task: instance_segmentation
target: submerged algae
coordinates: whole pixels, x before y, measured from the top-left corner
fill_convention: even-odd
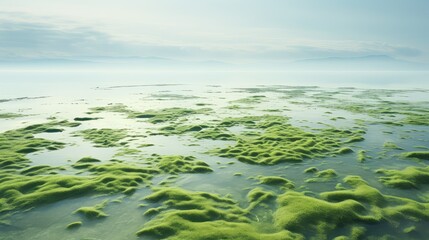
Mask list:
[[[108,216],[106,213],[102,211],[106,205],[107,203],[107,201],[105,201],[101,203],[94,206],[88,207],[82,207],[73,212],[76,214],[80,214],[86,218],[89,219],[94,219],[103,218]]]
[[[15,113],[0,113],[0,119],[11,119],[25,116],[26,115]]]
[[[154,124],[159,123],[170,121],[173,121],[185,116],[196,114],[205,114],[213,110],[209,108],[191,109],[175,107],[173,108],[168,108],[156,110],[147,110],[143,112],[138,114],[135,114],[131,117],[136,118],[140,118],[147,119],[147,121]]]
[[[69,224],[68,224],[66,228],[69,229],[74,229],[79,228],[82,224],[82,222],[80,221],[75,221],[77,222],[73,222]]]
[[[414,152],[409,152],[403,153],[402,157],[403,156],[407,158],[415,158],[425,160],[429,160],[429,151],[416,151]]]
[[[116,105],[111,105],[104,107],[99,107],[91,108],[89,113],[91,114],[95,113],[106,112],[114,112],[126,114],[128,118],[147,119],[148,122],[155,124],[169,121],[173,121],[185,116],[196,114],[205,114],[212,111],[212,109],[208,108],[191,109],[185,108],[181,108],[177,107],[160,109],[152,109],[141,112],[132,110],[126,106],[122,104],[114,104]]]
[[[25,156],[25,154],[46,150],[57,150],[65,147],[65,143],[39,138],[37,138],[33,135],[50,131],[49,130],[55,127],[75,127],[80,124],[66,121],[54,121],[43,124],[36,124],[21,128],[7,131],[0,134],[0,169],[19,169],[27,166],[29,161]]]

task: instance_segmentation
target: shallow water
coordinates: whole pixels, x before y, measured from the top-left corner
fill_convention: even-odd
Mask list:
[[[193,74],[190,83],[182,80],[186,74],[170,74],[162,76],[151,74],[126,79],[130,74],[123,75],[126,80],[120,80],[110,75],[90,73],[81,77],[76,73],[37,73],[32,76],[28,73],[3,72],[0,90],[0,112],[22,113],[26,116],[10,119],[0,119],[0,132],[49,121],[52,117],[60,120],[86,116],[90,108],[121,103],[136,111],[174,107],[195,108],[197,103],[205,103],[214,110],[208,114],[191,115],[182,120],[188,124],[198,124],[228,117],[245,116],[255,116],[267,114],[287,116],[290,124],[311,131],[328,126],[345,129],[362,126],[365,130],[364,141],[349,144],[355,152],[348,154],[329,157],[309,159],[296,163],[282,163],[270,166],[247,164],[232,158],[224,158],[208,154],[210,150],[234,145],[234,141],[196,139],[190,134],[166,136],[150,135],[171,122],[152,124],[142,119],[132,119],[121,113],[104,112],[95,114],[101,119],[82,122],[82,126],[67,129],[63,132],[37,134],[36,137],[68,143],[66,148],[54,151],[45,150],[25,155],[31,160],[30,165],[70,166],[79,159],[90,156],[106,162],[113,158],[131,162],[138,162],[152,154],[193,156],[204,161],[213,169],[213,173],[191,174],[180,174],[167,184],[194,191],[201,191],[230,196],[243,207],[247,205],[246,195],[250,189],[259,186],[257,176],[281,176],[293,181],[298,191],[310,191],[314,194],[335,190],[335,185],[348,175],[359,175],[372,186],[387,194],[426,202],[429,198],[429,187],[424,185],[417,189],[401,190],[384,186],[374,171],[380,168],[402,169],[408,166],[427,166],[427,162],[401,158],[399,153],[419,150],[416,146],[429,146],[429,127],[410,125],[397,126],[384,124],[372,116],[365,113],[357,113],[330,107],[331,103],[354,102],[376,102],[380,100],[418,102],[429,100],[429,91],[401,91],[388,96],[382,91],[373,91],[380,98],[375,100],[361,95],[362,89],[342,89],[337,87],[347,86],[373,88],[402,86],[407,89],[424,88],[428,83],[420,84],[425,73],[412,73],[415,85],[404,85],[398,75],[393,79],[394,84],[386,85],[388,74],[379,81],[372,84],[368,79],[355,83],[351,79],[341,82],[343,75],[327,74],[328,77],[334,75],[339,79],[331,82],[324,80],[311,79],[306,82],[299,80],[284,81],[285,76],[278,74],[267,75],[266,79],[273,77],[272,81],[263,81],[260,74],[247,81],[242,79],[252,74],[241,74],[238,81],[229,82],[236,74],[219,73],[202,79],[203,73]],[[0,239],[137,239],[135,234],[150,218],[142,214],[152,205],[141,199],[151,193],[150,187],[143,187],[130,196],[119,194],[104,196],[90,196],[73,198],[46,205],[38,206],[26,212],[19,211],[6,217],[11,225],[0,225]],[[72,135],[76,131],[93,128],[110,128],[127,129],[131,136],[130,147],[150,143],[154,146],[142,147],[137,155],[115,155],[120,151],[120,147],[102,148],[96,147],[89,141]],[[100,220],[89,220],[72,213],[79,207],[96,205],[106,199],[110,201],[103,210],[110,216]],[[338,176],[324,182],[306,183],[311,176],[302,172],[309,167],[316,167],[321,170],[334,168]],[[258,84],[273,85],[270,89],[303,90],[301,94],[291,96],[286,92],[263,91],[255,93],[240,87],[260,87]],[[242,103],[240,110],[227,109],[236,100],[255,95],[265,96],[260,103]],[[330,82],[317,88],[286,87],[300,83],[313,84]],[[356,160],[357,150],[365,150],[370,158],[362,163]],[[169,176],[160,174],[152,180],[153,186],[160,186]],[[78,230],[67,230],[66,226],[71,222],[80,220],[84,223]],[[384,142],[394,142],[403,150],[383,149]],[[236,135],[249,129],[241,126],[228,129]],[[263,186],[279,195],[283,191],[275,186]],[[429,230],[423,228],[414,238],[429,234]],[[382,225],[376,230],[367,225],[369,233],[382,232]],[[295,78],[311,78],[309,74],[295,74]],[[64,174],[77,174],[80,172],[67,170]],[[415,225],[428,224],[425,219]],[[118,198],[123,199],[119,204],[113,201]],[[144,207],[138,207],[142,203],[150,204]],[[372,78],[382,77],[376,73]],[[330,96],[327,100],[319,96]],[[266,112],[274,108],[277,112]],[[165,86],[159,83],[173,83]],[[88,80],[96,75],[95,80]],[[357,123],[363,121],[363,126]]]

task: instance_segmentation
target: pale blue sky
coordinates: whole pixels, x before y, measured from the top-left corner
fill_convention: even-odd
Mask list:
[[[429,62],[429,0],[362,0],[358,1],[344,0],[283,1],[277,0],[130,0],[117,1],[97,0],[0,0],[0,59],[4,61],[14,59],[43,58],[47,59],[66,58],[151,56],[189,60],[214,60],[230,62],[253,62],[261,60],[278,61],[292,61],[313,58],[336,57],[355,57],[371,55],[385,55],[398,59],[416,62]]]

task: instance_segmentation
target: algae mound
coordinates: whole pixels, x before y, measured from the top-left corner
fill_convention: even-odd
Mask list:
[[[114,104],[116,105],[111,105],[103,107],[99,107],[91,108],[89,114],[104,112],[113,112],[126,114],[128,118],[146,119],[149,122],[154,124],[159,123],[170,121],[174,121],[182,117],[190,115],[199,114],[204,114],[208,113],[212,111],[212,109],[208,108],[191,109],[175,107],[170,108],[158,109],[152,109],[141,112],[132,110],[126,106],[122,104]]]
[[[165,239],[243,239],[301,239],[299,235],[294,234],[286,230],[276,229],[262,229],[257,223],[253,222],[246,216],[247,211],[239,207],[237,203],[231,199],[208,193],[200,192],[192,192],[175,188],[168,188],[164,189],[156,189],[154,193],[146,197],[146,201],[162,203],[166,209],[160,213],[151,220],[140,230],[136,234],[143,237],[153,237]]]
[[[27,166],[29,161],[25,156],[27,154],[44,150],[57,150],[65,147],[65,143],[34,137],[35,134],[44,133],[55,127],[75,127],[80,124],[66,121],[54,121],[42,124],[36,124],[21,128],[0,133],[0,169],[21,169]]]
[[[351,131],[347,130],[340,130],[331,128],[323,129],[316,133],[304,131],[287,123],[287,118],[280,116],[271,116],[267,116],[238,118],[225,120],[220,124],[226,126],[243,125],[250,128],[261,130],[263,132],[255,136],[237,136],[237,144],[226,148],[213,150],[211,153],[220,157],[233,158],[245,163],[254,164],[271,165],[286,162],[300,162],[307,158],[318,158],[348,153],[353,150],[342,146],[358,135],[363,133],[362,130]]]
[[[11,173],[1,173],[0,190],[0,212],[8,211],[26,208],[30,208],[38,205],[56,202],[68,198],[89,195],[97,193],[107,193],[105,194],[118,193],[131,194],[140,186],[149,181],[155,174],[159,173],[159,170],[144,167],[140,167],[127,164],[127,165],[119,163],[94,164],[82,163],[86,165],[82,168],[92,174],[85,176],[57,175],[38,175],[28,176]]]
[[[195,157],[191,156],[166,155],[165,155],[156,155],[149,161],[154,161],[156,166],[157,167],[164,172],[171,174],[186,173],[200,173],[213,172],[209,165],[202,161],[196,159]]]
[[[414,152],[409,152],[403,153],[403,156],[407,158],[416,158],[424,160],[429,160],[429,151],[416,151]]]
[[[75,132],[74,136],[80,136],[87,140],[93,142],[95,147],[119,147],[125,144],[120,142],[123,139],[127,137],[127,131],[124,129],[117,129],[103,128],[101,129],[88,129],[76,132]]]
[[[387,175],[383,177],[380,177],[380,181],[387,186],[392,187],[405,189],[416,188],[421,184],[429,184],[429,167],[408,167],[402,170],[395,170],[379,169],[375,172]]]

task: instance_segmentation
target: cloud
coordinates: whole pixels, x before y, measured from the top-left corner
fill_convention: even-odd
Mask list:
[[[142,57],[152,56],[185,60],[215,60],[231,62],[276,60],[289,61],[311,58],[336,57],[356,57],[368,55],[386,55],[399,58],[412,58],[422,54],[419,49],[406,46],[399,46],[386,43],[375,42],[353,41],[291,40],[287,41],[285,37],[278,37],[270,38],[270,31],[253,37],[249,36],[248,42],[244,40],[236,41],[228,41],[220,38],[217,44],[215,39],[210,42],[200,41],[191,39],[186,42],[176,42],[172,39],[167,43],[161,40],[153,39],[149,42],[144,36],[140,36],[138,40],[121,40],[112,34],[89,27],[80,25],[74,22],[61,21],[55,18],[45,17],[38,18],[20,13],[0,13],[0,60],[6,61],[16,59],[41,59],[72,58],[77,59],[93,57],[129,57],[133,56]],[[279,33],[273,30],[273,36]]]
[[[61,29],[51,25],[36,23],[4,21],[0,23],[0,54],[2,58],[11,57],[22,58],[41,57],[60,57],[82,55],[99,55],[106,52],[119,53],[127,50],[126,45],[116,42],[107,34],[93,30],[89,28],[83,28]]]

